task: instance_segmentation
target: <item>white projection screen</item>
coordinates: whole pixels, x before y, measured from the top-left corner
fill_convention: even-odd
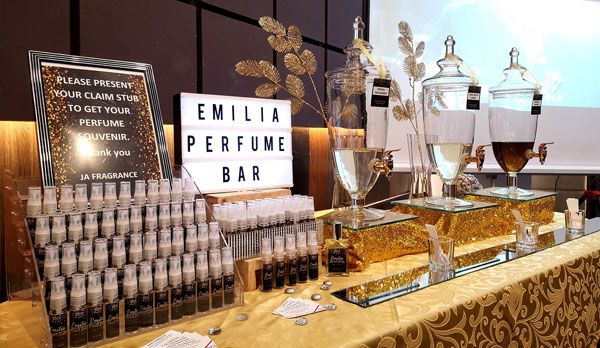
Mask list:
[[[407,94],[409,88],[406,76],[402,70],[403,55],[397,46],[398,22],[404,20],[411,25],[415,39],[427,43],[423,60],[427,67],[426,79],[437,72],[436,61],[443,56],[445,37],[452,34],[456,41],[455,51],[476,74],[482,87],[482,106],[477,115],[475,146],[490,143],[487,116],[488,88],[500,82],[504,76],[502,72],[509,64],[509,51],[514,46],[520,50],[519,62],[528,69],[543,86],[543,108],[539,119],[536,143],[555,141],[549,148],[549,155],[543,167],[536,159],[530,161],[522,173],[600,174],[600,1],[580,0],[429,0],[420,1],[402,0],[370,0],[369,40],[373,46],[375,55],[384,61]],[[406,134],[413,132],[409,123],[397,121],[390,116],[387,149],[402,148],[400,152],[394,154],[395,171],[409,171]],[[489,147],[483,172],[501,172]],[[469,172],[475,170],[471,164]]]

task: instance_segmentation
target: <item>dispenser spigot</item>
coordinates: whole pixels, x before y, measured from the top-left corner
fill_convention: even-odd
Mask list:
[[[476,163],[478,171],[481,171],[483,164],[485,160],[485,151],[484,147],[491,146],[491,144],[485,144],[487,145],[482,145],[477,147],[475,152],[475,156],[467,155],[465,157],[465,163],[467,164],[472,163]]]
[[[399,149],[395,149],[393,150],[389,150],[385,151],[381,160],[377,159],[373,159],[370,163],[371,168],[373,172],[384,173],[387,178],[389,179],[391,175],[393,168],[393,157],[392,152],[401,150]]]
[[[538,157],[541,164],[543,165],[547,156],[548,150],[546,145],[554,144],[554,142],[549,142],[547,143],[541,143],[538,147],[538,151],[537,153],[530,150],[527,151],[527,155],[528,159],[532,159],[533,158]]]

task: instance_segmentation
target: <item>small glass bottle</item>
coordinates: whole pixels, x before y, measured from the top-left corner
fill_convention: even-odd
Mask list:
[[[318,247],[318,243],[317,238],[316,231],[312,230],[308,232],[308,275],[311,280],[317,280],[319,277],[319,268]]]
[[[194,223],[194,202],[190,200],[183,202],[182,220],[182,224],[184,225],[188,225]]]
[[[194,179],[187,177],[189,178],[184,178],[183,199],[186,200],[193,200],[196,192],[195,187],[193,180]]]
[[[140,206],[132,206],[130,212],[129,222],[129,226],[130,232],[135,233],[142,232],[143,230],[142,217],[142,207]]]
[[[76,254],[79,254],[79,242],[83,237],[83,233],[82,218],[80,213],[69,213],[68,236],[68,241],[73,242],[76,248]]]
[[[51,215],[56,213],[58,208],[57,207],[56,187],[54,186],[44,186],[43,206],[43,210],[44,214],[46,214]]]
[[[210,251],[215,249],[220,250],[221,244],[220,234],[219,229],[219,223],[217,222],[210,222],[209,225],[209,247]]]
[[[89,211],[85,213],[84,236],[84,238],[88,240],[93,242],[98,236],[98,235],[97,212],[93,211]]]
[[[261,290],[265,292],[272,290],[273,286],[273,256],[271,242],[271,238],[262,238],[261,251],[262,270],[261,283]]]
[[[183,261],[182,273],[183,281],[183,314],[187,316],[194,315],[196,312],[196,300],[197,302],[196,289],[195,273],[194,262],[194,254],[183,254]]]
[[[128,258],[128,262],[135,265],[139,264],[143,257],[142,242],[142,235],[138,232],[130,234],[129,241],[130,239]]]
[[[42,198],[41,187],[33,186],[28,188],[27,212],[27,217],[32,217],[37,215],[42,214]]]
[[[183,221],[182,208],[182,204],[179,200],[179,202],[172,202],[171,205],[171,226],[181,226]]]
[[[170,208],[170,204],[168,203],[161,203],[158,208],[159,212],[158,221],[158,225],[159,229],[165,229],[170,228],[171,223]]]
[[[221,249],[222,259],[223,280],[224,304],[229,306],[235,302],[235,279],[233,259],[233,254],[232,247],[226,246]]]
[[[46,245],[50,242],[50,237],[49,220],[48,216],[39,216],[35,218],[34,247],[34,251],[38,269],[39,274],[44,274],[45,252]]]
[[[298,270],[297,254],[296,250],[295,241],[295,234],[286,234],[286,260],[287,264],[286,273],[287,273],[286,278],[287,282],[286,282],[288,286],[295,286],[297,282]]]
[[[158,325],[163,324],[169,321],[168,304],[169,300],[168,293],[168,278],[166,260],[164,259],[155,259],[154,284],[154,292],[155,314],[155,324]]]
[[[171,320],[177,320],[183,318],[183,288],[181,266],[181,258],[178,256],[173,256],[169,258],[169,271],[168,271],[170,291],[170,304]]]
[[[104,238],[97,238],[94,242],[94,269],[98,271],[103,272],[108,266],[108,261],[107,240]]]
[[[163,229],[159,232],[159,236],[158,255],[161,258],[167,258],[171,256],[172,254],[171,234],[171,230],[167,228],[168,229]]]
[[[195,200],[195,207],[194,212],[195,220],[195,224],[206,223],[206,204],[205,200],[200,198]]]
[[[61,185],[60,192],[60,196],[59,207],[60,211],[66,214],[71,212],[72,211],[74,207],[73,196],[73,186],[71,185]]]
[[[102,237],[107,238],[109,241],[115,233],[114,209],[104,209],[102,212],[102,222],[101,233]]]
[[[116,184],[115,182],[106,182],[104,186],[104,207],[109,209],[113,209],[117,206]]]
[[[72,286],[72,275],[76,272],[77,268],[77,263],[74,244],[68,242],[62,244],[61,273],[65,278],[65,289],[67,297],[67,308],[71,307],[70,306],[69,300],[70,298],[70,293]]]
[[[196,255],[196,270],[197,292],[197,311],[202,313],[209,311],[210,307],[210,288],[209,273],[207,251],[199,251]]]
[[[89,272],[88,273],[87,299],[88,313],[88,342],[97,342],[104,339],[104,318],[102,298],[102,292],[101,275],[99,271],[94,270]]]
[[[156,259],[157,255],[157,248],[156,231],[149,231],[144,234],[143,252],[144,260],[152,262]]]
[[[205,223],[201,223],[197,225],[198,229],[198,250],[204,251],[208,251],[209,249],[209,242],[208,225]]]
[[[69,299],[70,303],[69,322],[70,320],[70,347],[81,347],[86,345],[88,341],[87,311],[86,300],[85,275],[79,273],[72,276],[72,286]]]
[[[120,308],[118,295],[117,268],[107,268],[105,271],[104,291],[103,291],[105,307],[105,316],[106,338],[108,339],[118,337],[120,332],[119,331]]]
[[[140,206],[146,204],[145,184],[145,180],[136,180],[134,186],[134,197],[133,195],[134,203],[135,205]]]
[[[46,289],[45,294],[46,305],[47,310],[50,310],[50,301],[52,281],[53,278],[59,276],[60,272],[59,261],[59,257],[58,246],[50,244],[45,247],[44,267],[45,289]],[[63,286],[64,289],[64,283]]]
[[[124,270],[124,266],[126,262],[126,255],[124,242],[124,238],[121,236],[116,236],[112,238],[113,244],[113,249],[111,257],[111,266],[117,269],[117,273],[118,293],[119,299],[123,298],[123,290]]]
[[[214,249],[209,251],[209,259],[210,281],[211,303],[211,309],[217,309],[223,307],[223,281],[222,272],[221,253],[220,249]]]
[[[308,270],[309,262],[307,253],[306,234],[305,232],[298,232],[297,237],[298,266],[298,283],[306,283],[308,279]]]
[[[325,246],[327,253],[327,268],[328,276],[349,276],[348,267],[348,241],[342,238],[342,222],[333,222],[332,226],[334,239],[330,239],[326,241]]]
[[[177,256],[181,256],[184,252],[184,231],[182,227],[174,227],[172,230],[171,251],[172,255]]]
[[[274,261],[275,265],[274,266],[275,288],[279,289],[285,287],[285,279],[286,267],[284,249],[284,236],[275,236],[274,249]]]
[[[152,179],[148,180],[147,181],[147,204],[157,204],[159,200],[159,185],[158,180]]]
[[[94,210],[99,210],[103,208],[103,184],[101,183],[91,183],[90,205],[90,208]]]
[[[157,206],[154,204],[147,204],[146,207],[146,213],[144,221],[144,231],[154,231],[157,229],[158,225],[157,210]]]
[[[51,241],[55,244],[59,246],[66,240],[65,216],[64,214],[58,214],[53,216],[52,217],[52,224]]]
[[[139,270],[138,287],[140,292],[138,300],[139,309],[138,318],[138,324],[140,328],[144,328],[151,327],[154,323],[154,291],[152,287],[153,280],[152,277],[152,266],[150,262],[146,261],[141,261],[139,264]]]
[[[172,180],[171,197],[171,201],[176,202],[181,202],[182,200],[183,194],[182,179],[180,178],[173,178]]]
[[[52,346],[54,347],[67,348],[68,346],[66,297],[64,286],[64,277],[60,276],[52,278],[51,283],[50,305],[49,312],[49,324],[52,337]]]
[[[127,181],[121,181],[120,183],[119,198],[119,206],[127,208],[131,206],[131,182]]]
[[[195,254],[197,250],[198,246],[197,229],[196,225],[192,224],[187,226],[186,227],[185,249],[185,253],[190,253]]]
[[[93,252],[92,245],[91,241],[87,240],[81,240],[79,245],[80,247],[80,252],[78,260],[78,271],[81,273],[86,274],[93,269]]]
[[[138,295],[137,272],[137,268],[135,264],[129,264],[124,266],[123,296],[124,296],[124,312],[125,332],[133,332],[137,331],[139,326],[138,321],[139,306],[138,301],[139,293]]]
[[[159,202],[162,203],[168,203],[170,200],[170,194],[171,190],[170,183],[169,179],[160,179],[159,184]]]
[[[88,184],[76,184],[75,187],[75,191],[74,202],[75,208],[78,212],[82,212],[86,210],[87,210],[88,206],[87,185]]]

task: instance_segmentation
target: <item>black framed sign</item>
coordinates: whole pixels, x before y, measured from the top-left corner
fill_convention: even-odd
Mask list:
[[[60,186],[64,184],[129,181],[167,178],[171,179],[172,175],[155,81],[151,65],[139,63],[60,54],[36,51],[29,51],[29,60],[43,184]]]

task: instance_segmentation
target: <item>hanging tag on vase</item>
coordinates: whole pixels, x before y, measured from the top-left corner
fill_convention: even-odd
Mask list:
[[[391,80],[385,79],[375,78],[373,84],[371,103],[371,107],[382,107],[387,108],[389,105],[389,93],[391,84]]]
[[[542,100],[543,96],[542,94],[534,94],[532,103],[531,114],[534,115],[540,115],[541,113]]]
[[[472,85],[468,87],[468,90],[466,108],[468,110],[479,110],[480,108],[480,97],[481,87],[479,86]]]

